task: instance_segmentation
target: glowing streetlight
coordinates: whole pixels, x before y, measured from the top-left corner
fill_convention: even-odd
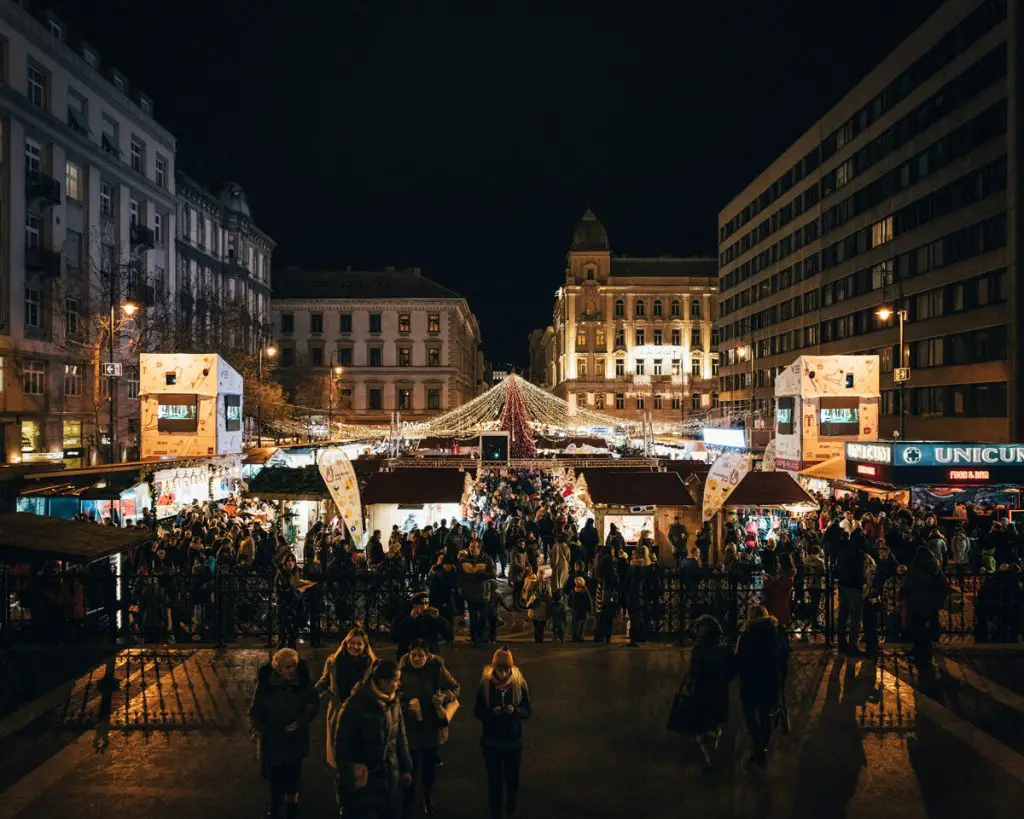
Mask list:
[[[905,425],[906,411],[904,385],[910,374],[909,370],[906,366],[906,353],[904,347],[904,324],[909,318],[908,311],[904,309],[894,310],[888,306],[882,306],[875,311],[875,315],[885,323],[895,315],[899,321],[899,335],[898,340],[899,362],[894,372],[894,380],[898,385],[900,405],[899,416],[899,435],[901,439],[905,439]]]
[[[889,320],[894,314],[894,312],[891,308],[883,306],[876,311],[876,315],[884,322]]]
[[[135,315],[135,313],[139,311],[139,306],[132,302],[128,301],[123,304],[121,308],[126,316],[131,317]]]
[[[267,357],[272,358],[277,355],[278,349],[273,345],[268,345],[264,351]]]
[[[278,352],[278,348],[273,343],[264,347],[261,343],[258,356],[258,379],[261,389],[263,382],[263,363],[264,357],[271,359],[275,357]],[[263,397],[261,393],[257,399],[257,418],[256,422],[257,430],[257,447],[262,446],[262,409]]]

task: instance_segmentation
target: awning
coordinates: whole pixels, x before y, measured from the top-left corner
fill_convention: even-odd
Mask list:
[[[275,446],[270,446],[266,447],[259,447],[246,450],[243,465],[263,465],[278,451],[279,447]]]
[[[124,529],[87,522],[71,521],[25,513],[0,514],[0,560],[23,560],[35,557],[42,558],[89,562],[118,553],[153,540],[155,536],[149,529]]]
[[[330,498],[330,494],[317,465],[300,467],[273,466],[264,468],[248,482],[247,496],[254,496],[265,499],[290,500],[321,500]]]
[[[105,476],[96,474],[82,475],[73,475],[67,480],[38,480],[27,486],[20,493],[20,497],[76,497],[82,500],[118,500],[123,492],[141,481],[136,470],[128,472],[118,472]]]
[[[846,464],[845,455],[839,455],[813,465],[799,472],[802,477],[815,478],[826,480],[838,480],[845,479],[846,475]]]
[[[596,504],[623,506],[658,506],[675,507],[694,506],[695,502],[676,472],[629,472],[595,469],[584,472],[591,501]]]
[[[803,506],[817,508],[818,502],[801,487],[788,473],[779,471],[769,472],[756,471],[747,473],[736,488],[727,498],[725,506],[729,508],[758,508]]]
[[[402,504],[461,503],[466,473],[457,469],[398,469],[390,472],[377,472],[373,474],[361,496],[362,504],[389,503]]]

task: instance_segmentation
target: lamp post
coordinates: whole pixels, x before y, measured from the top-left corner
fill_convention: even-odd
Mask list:
[[[117,277],[111,271],[110,278],[110,326],[109,331],[108,366],[109,436],[108,459],[111,464],[116,463],[116,403],[117,395],[116,391],[115,358],[115,335],[117,331],[116,322],[118,302],[116,288]],[[120,308],[129,319],[138,311],[138,306],[127,300]]]
[[[337,381],[343,373],[343,367],[335,362],[332,366],[329,384],[329,412],[328,435],[328,440],[332,440],[333,430],[333,415],[334,411],[333,402],[333,397]]]
[[[261,343],[258,356],[258,380],[260,393],[257,400],[257,446],[262,447],[262,407],[263,397],[262,393],[263,379],[263,360],[265,354],[268,358],[272,358],[277,354],[277,349],[273,344],[265,347]]]
[[[750,363],[750,411],[751,419],[750,428],[753,429],[753,418],[755,411],[755,401],[754,354],[753,343],[738,348],[738,354],[741,360],[748,359]]]
[[[902,441],[906,436],[905,428],[906,412],[904,384],[909,377],[909,369],[906,365],[906,355],[904,347],[904,324],[908,317],[908,311],[904,308],[894,311],[891,307],[883,306],[876,311],[876,315],[883,321],[887,321],[895,315],[898,317],[898,334],[899,364],[894,373],[894,378],[898,384],[900,409],[899,410],[899,436]]]

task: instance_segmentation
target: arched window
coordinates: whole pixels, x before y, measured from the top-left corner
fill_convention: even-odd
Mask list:
[[[592,267],[588,267],[586,270],[586,279],[592,282],[595,278],[595,269]]]
[[[661,299],[656,299],[653,303],[653,316],[663,316],[663,303]]]
[[[587,300],[585,307],[585,314],[589,316],[589,315],[593,315],[596,313],[595,304],[594,300]]]
[[[671,303],[671,317],[681,317],[681,303],[679,299],[674,299]]]
[[[701,304],[699,299],[695,299],[691,301],[690,310],[690,316],[695,319],[701,317]]]
[[[646,314],[645,301],[639,298],[635,303],[635,317],[644,317]]]
[[[624,300],[620,299],[616,299],[614,306],[614,313],[615,317],[624,317],[625,309]]]

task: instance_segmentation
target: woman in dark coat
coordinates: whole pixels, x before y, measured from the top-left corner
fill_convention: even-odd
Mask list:
[[[410,650],[400,661],[400,697],[408,742],[413,764],[413,785],[404,790],[404,807],[406,815],[411,815],[417,784],[422,783],[425,814],[434,816],[433,793],[438,748],[448,739],[449,721],[453,713],[452,703],[457,702],[460,690],[460,685],[447,669],[442,657],[430,653],[428,641],[417,639],[412,642]]]
[[[307,666],[293,649],[283,648],[276,653],[271,662],[263,665],[258,671],[257,686],[249,712],[250,728],[259,741],[259,755],[264,776],[270,780],[271,800],[267,816],[280,817],[283,808],[288,819],[297,815],[302,760],[309,754],[309,726],[319,712],[319,700]]]
[[[753,606],[748,610],[747,619],[737,645],[736,661],[740,684],[740,697],[748,729],[754,748],[754,752],[750,762],[761,768],[766,767],[767,753],[771,732],[773,712],[781,698],[782,646],[779,636],[777,621],[761,606]]]
[[[901,596],[907,611],[909,629],[913,643],[913,659],[920,669],[929,669],[932,659],[932,651],[930,629],[938,616],[938,609],[950,592],[950,587],[933,553],[926,547],[920,547],[915,554],[912,565],[905,575],[901,589]]]
[[[709,768],[714,764],[723,725],[729,720],[729,684],[736,674],[736,659],[731,647],[722,643],[723,631],[717,619],[710,615],[702,615],[695,623],[697,640],[692,653],[688,675],[689,683],[700,719],[696,741]]]

